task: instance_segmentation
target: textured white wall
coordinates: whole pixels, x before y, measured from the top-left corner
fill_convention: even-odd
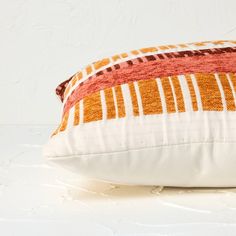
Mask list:
[[[236,0],[124,0],[0,0],[0,105],[1,109],[0,116],[0,124],[55,124],[59,122],[60,110],[60,104],[54,93],[54,89],[58,83],[68,78],[81,67],[99,58],[132,49],[159,44],[187,42],[216,39],[236,39]]]

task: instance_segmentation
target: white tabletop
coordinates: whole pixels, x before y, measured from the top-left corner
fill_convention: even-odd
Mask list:
[[[39,236],[55,235],[59,236],[98,235],[104,236],[119,235],[198,235],[236,235],[236,189],[208,189],[198,188],[194,189],[172,188],[163,188],[156,186],[121,186],[96,181],[88,180],[59,168],[52,166],[44,160],[41,154],[41,147],[47,140],[53,128],[52,126],[0,126],[0,214],[0,235],[9,236]]]

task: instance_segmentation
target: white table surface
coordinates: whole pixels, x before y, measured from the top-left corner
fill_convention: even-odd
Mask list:
[[[0,126],[0,236],[7,236],[49,236],[65,236],[75,236],[99,235],[104,236],[119,235],[136,235],[141,236],[148,235],[236,235],[236,189],[211,189],[197,188],[193,189],[175,188],[163,188],[156,186],[119,186],[85,179],[59,168],[52,166],[43,159],[41,149],[54,127],[50,126]]]

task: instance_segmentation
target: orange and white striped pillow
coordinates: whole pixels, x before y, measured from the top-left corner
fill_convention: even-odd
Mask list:
[[[63,111],[61,122],[45,147],[44,153],[49,159],[78,173],[89,177],[112,182],[127,184],[137,184],[175,186],[236,186],[236,98],[236,41],[221,41],[204,42],[150,47],[115,55],[98,61],[87,66],[57,87],[56,91],[63,104]]]

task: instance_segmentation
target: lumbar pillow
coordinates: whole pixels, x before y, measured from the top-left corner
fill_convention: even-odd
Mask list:
[[[236,41],[211,41],[207,42],[150,47],[119,54],[100,60],[89,65],[58,86],[57,92],[63,103],[63,111],[61,123],[51,137],[44,149],[44,155],[52,161],[79,174],[93,178],[116,183],[129,184],[175,186],[206,186],[215,187],[236,186]]]

